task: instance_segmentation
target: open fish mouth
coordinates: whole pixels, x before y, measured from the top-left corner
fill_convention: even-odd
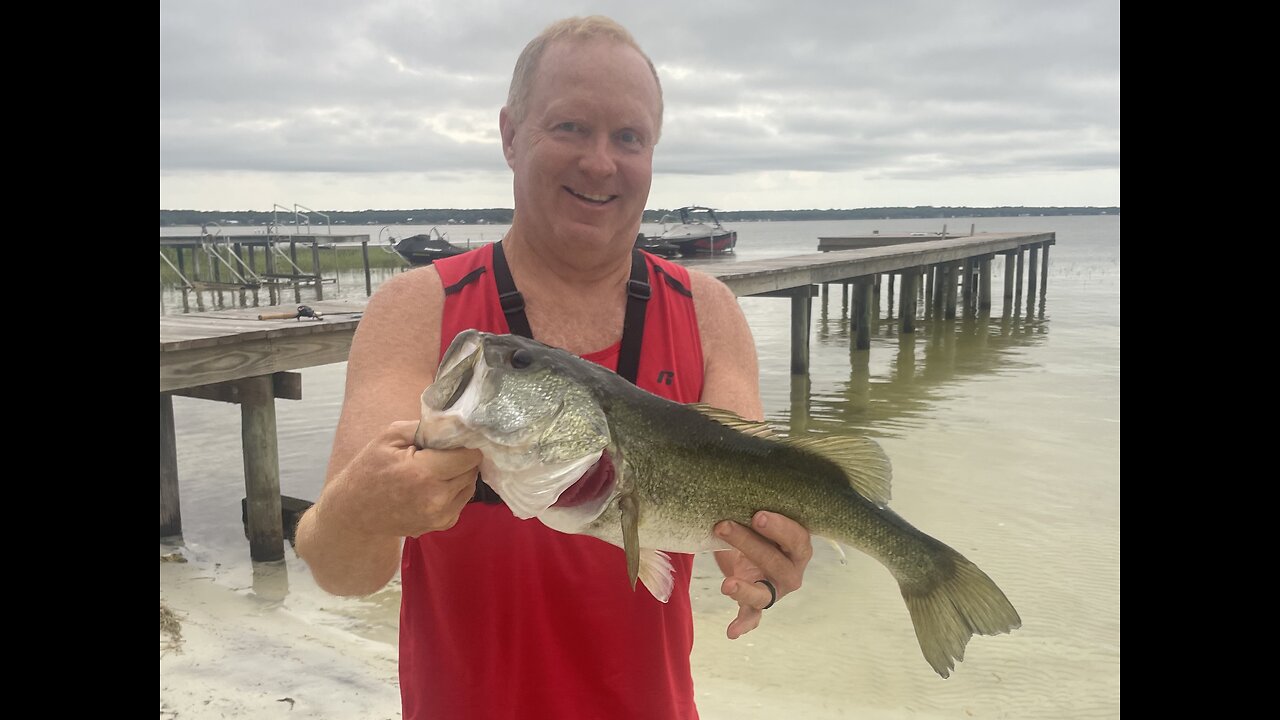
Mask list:
[[[469,330],[459,334],[444,353],[435,381],[421,397],[421,418],[414,442],[421,449],[447,450],[463,447],[482,450],[481,475],[519,518],[534,518],[557,502],[561,494],[573,486],[598,463],[609,440],[607,420],[587,389],[558,379],[538,360],[539,346],[531,342]],[[590,509],[598,515],[613,486],[613,476],[602,471],[570,497],[578,515]]]
[[[486,368],[482,362],[483,346],[477,331],[465,331],[456,337],[444,354],[437,372],[437,379],[421,397],[422,418],[415,434],[415,445],[421,449],[444,449],[458,447],[457,441],[467,430],[465,420],[479,403]],[[432,422],[425,421],[429,416]]]

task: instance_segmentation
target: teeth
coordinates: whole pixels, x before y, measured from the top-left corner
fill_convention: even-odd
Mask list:
[[[579,197],[594,202],[603,203],[610,200],[615,196],[609,195],[598,195],[600,196],[580,192],[570,189],[570,192]]]

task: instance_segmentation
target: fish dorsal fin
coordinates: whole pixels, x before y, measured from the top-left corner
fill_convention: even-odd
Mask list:
[[[777,439],[777,435],[768,424],[761,422],[749,421],[730,411],[714,407],[704,403],[694,403],[689,406],[705,416],[742,434],[755,437],[769,439]]]
[[[829,460],[839,466],[855,490],[868,499],[882,506],[888,503],[891,493],[891,465],[887,456],[877,443],[867,438],[833,435],[787,439],[785,443],[793,447],[811,452]]]

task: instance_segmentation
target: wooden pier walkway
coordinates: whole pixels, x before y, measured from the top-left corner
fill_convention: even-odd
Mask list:
[[[307,305],[324,319],[258,320],[259,313],[277,312],[289,306],[162,316],[160,322],[160,537],[182,535],[172,400],[174,394],[240,404],[251,558],[258,561],[280,560],[284,557],[274,400],[301,398],[299,369],[345,361],[367,299],[324,301]],[[957,318],[957,289],[962,286],[964,317],[991,309],[991,260],[998,255],[1005,256],[1004,313],[1009,315],[1022,299],[1025,256],[1026,307],[1044,298],[1049,247],[1055,243],[1055,233],[978,235],[768,259],[697,262],[687,264],[722,280],[737,296],[790,297],[792,314],[791,371],[796,374],[808,373],[812,297],[820,285],[824,303],[831,283],[854,292],[855,349],[867,350],[881,275],[888,277],[890,298],[895,279],[899,279],[901,332],[913,332],[918,313],[917,299],[925,296],[924,317]]]

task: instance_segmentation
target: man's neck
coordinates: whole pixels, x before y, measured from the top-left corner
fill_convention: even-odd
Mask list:
[[[505,254],[518,288],[575,295],[595,295],[601,291],[623,286],[630,274],[631,262],[631,248],[598,247],[587,249],[570,249],[551,241],[544,241],[530,233],[522,232],[514,226],[502,240]]]
[[[579,354],[602,350],[621,338],[626,299],[626,282],[630,275],[631,249],[623,248],[613,252],[579,253],[551,243],[532,242],[514,228],[501,242],[515,285],[524,297],[526,316],[537,339]]]

